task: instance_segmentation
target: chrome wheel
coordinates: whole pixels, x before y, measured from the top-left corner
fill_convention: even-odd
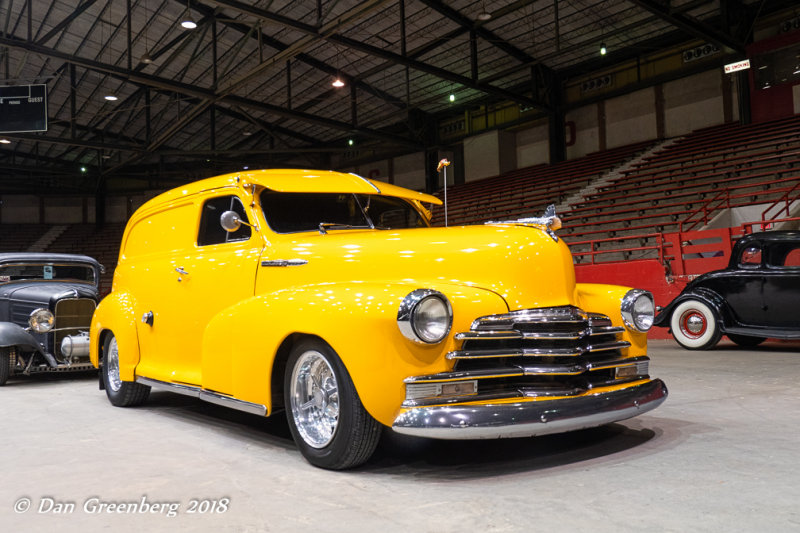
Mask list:
[[[319,351],[306,351],[297,360],[292,371],[290,396],[291,400],[291,412],[295,425],[303,440],[310,446],[318,449],[327,446],[334,438],[339,423],[339,395],[336,377],[327,359]]]
[[[691,338],[699,338],[704,334],[707,328],[706,320],[704,316],[694,309],[690,309],[681,316],[680,321],[680,327],[684,335]]]
[[[107,383],[110,389],[117,393],[121,388],[122,384],[120,376],[119,363],[119,355],[117,342],[115,337],[113,337],[110,342],[107,349],[106,364]]]
[[[103,381],[102,385],[111,404],[120,407],[128,407],[142,404],[150,394],[150,387],[136,382],[122,380],[120,368],[120,353],[116,336],[109,332],[105,335],[101,375]],[[123,362],[125,362],[125,345],[123,345]]]

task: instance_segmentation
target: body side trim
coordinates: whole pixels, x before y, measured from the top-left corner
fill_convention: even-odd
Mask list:
[[[267,407],[263,405],[240,400],[196,387],[186,385],[171,383],[144,377],[137,377],[135,382],[145,385],[173,392],[184,395],[195,397],[207,402],[262,416],[267,416],[268,412]]]

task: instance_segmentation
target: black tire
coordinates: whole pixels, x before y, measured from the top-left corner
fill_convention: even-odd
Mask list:
[[[326,343],[309,339],[300,342],[293,348],[288,360],[284,377],[284,398],[288,423],[294,439],[300,451],[309,463],[318,467],[335,470],[352,468],[362,464],[370,458],[378,444],[382,426],[367,413],[360,400],[348,372],[335,352]]]
[[[107,397],[112,405],[120,407],[127,407],[139,405],[146,401],[150,392],[150,387],[139,383],[122,381],[119,375],[119,360],[117,342],[113,333],[109,333],[105,339],[103,351],[103,363],[101,369],[101,373]]]
[[[12,365],[9,348],[0,348],[0,386],[3,386],[11,376],[13,373]]]
[[[728,338],[733,342],[739,346],[744,347],[754,347],[764,342],[767,339],[763,337],[750,336],[731,334],[727,334]]]
[[[722,335],[719,325],[719,321],[714,312],[706,303],[696,299],[688,299],[677,305],[673,310],[670,319],[670,326],[673,337],[683,347],[690,350],[706,350],[715,346],[719,341]]]

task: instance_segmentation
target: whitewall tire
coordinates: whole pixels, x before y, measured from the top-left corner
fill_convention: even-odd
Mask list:
[[[721,333],[716,315],[708,305],[698,300],[691,299],[682,302],[674,308],[671,315],[670,324],[672,334],[676,341],[686,349],[695,350],[710,349],[718,343],[721,337]]]

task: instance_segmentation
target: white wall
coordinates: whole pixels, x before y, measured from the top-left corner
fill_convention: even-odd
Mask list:
[[[730,83],[720,68],[670,82],[664,84],[664,98],[665,132],[666,137],[672,137],[685,134],[694,130],[719,124],[724,123],[724,106],[722,92],[723,81]]]
[[[39,214],[40,202],[38,197],[30,195],[3,195],[0,199],[3,202],[0,206],[0,223],[10,224],[19,223],[39,223]]]
[[[108,197],[107,200],[105,217],[107,222],[125,222],[128,218],[128,201],[127,197]]]
[[[794,114],[800,114],[800,84],[792,86],[793,104],[793,110]]]
[[[547,123],[528,129],[518,131],[516,135],[516,155],[518,168],[521,168],[549,162],[549,128]]]
[[[393,162],[394,172],[394,184],[414,190],[425,191],[425,155],[423,151],[411,154],[394,158]]]
[[[464,151],[465,181],[468,182],[492,176],[499,174],[499,161],[498,140],[497,131],[491,131],[489,132],[465,138],[463,142]]]
[[[92,223],[96,222],[95,211],[95,196],[83,197],[45,197],[41,200],[44,208],[44,219],[40,221],[40,197],[28,195],[1,195],[0,200],[0,223],[7,224],[36,224],[40,223],[51,224],[78,224],[83,223],[84,210],[83,205],[85,200],[86,206],[86,223]],[[148,200],[164,191],[150,191],[142,194],[127,196],[109,196],[106,201],[106,221],[111,222],[127,222],[130,213],[131,214]]]
[[[650,87],[624,96],[607,100],[605,104],[606,118],[606,148],[609,149],[642,141],[657,139],[655,92],[654,88]]]
[[[467,182],[497,175],[518,168],[517,162],[516,135],[511,132],[495,130],[467,138],[463,140],[464,153],[465,181]]]
[[[356,173],[366,178],[387,182],[390,182],[390,169],[389,160],[380,160],[382,161],[359,165]]]
[[[593,104],[573,110],[567,113],[565,119],[567,123],[571,122],[575,124],[575,144],[567,147],[567,159],[574,159],[579,158],[587,154],[599,151],[600,147],[599,138],[598,109],[596,104]]]
[[[44,223],[49,224],[77,224],[83,222],[83,199],[79,197],[44,197]],[[38,210],[37,212],[37,220],[38,218]]]

